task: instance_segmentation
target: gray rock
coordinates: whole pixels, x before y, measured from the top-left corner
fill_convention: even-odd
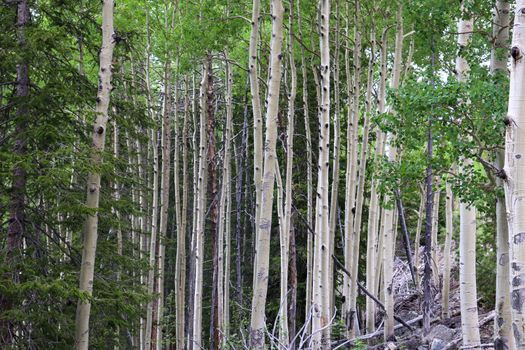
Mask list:
[[[434,339],[438,339],[442,340],[446,343],[452,341],[455,337],[456,330],[450,328],[444,325],[440,324],[439,324],[432,328],[431,328],[430,332],[427,337],[428,341],[433,341]]]
[[[443,350],[447,344],[448,343],[441,339],[435,338],[434,338],[432,341],[430,350]]]

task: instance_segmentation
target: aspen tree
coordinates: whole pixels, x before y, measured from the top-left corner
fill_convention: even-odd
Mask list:
[[[364,199],[365,181],[366,167],[370,126],[370,122],[372,103],[372,91],[374,80],[373,76],[375,59],[375,32],[372,28],[370,35],[370,49],[368,66],[366,95],[365,104],[365,113],[363,127],[362,145],[359,164],[358,177],[358,185],[356,207],[356,212],[354,229],[359,232],[361,231],[361,222]],[[367,263],[366,286],[369,291],[374,291],[373,285],[375,277],[375,271],[372,269],[375,262],[370,261],[374,258],[374,244],[376,239],[374,231],[368,232],[367,241]],[[366,328],[367,332],[373,332],[375,329],[375,302],[370,298],[366,298],[366,305],[367,314],[366,323]]]
[[[450,291],[451,257],[451,244],[453,233],[453,206],[454,202],[452,190],[450,183],[447,180],[445,189],[446,193],[446,211],[445,215],[446,225],[446,235],[444,249],[444,267],[443,276],[442,299],[442,319],[446,319],[450,317],[449,298]]]
[[[347,92],[351,105],[348,109],[347,120],[347,158],[345,184],[345,202],[344,233],[345,249],[345,268],[351,272],[351,276],[345,276],[345,282],[343,287],[343,291],[345,298],[344,315],[349,337],[355,336],[355,320],[357,289],[357,277],[355,273],[358,269],[355,265],[356,243],[353,227],[354,217],[353,212],[355,205],[356,177],[357,171],[357,136],[359,116],[360,87],[361,69],[361,34],[358,22],[360,17],[360,1],[356,1],[354,15],[354,48],[353,57],[354,79],[352,87],[350,68],[350,56],[348,47],[345,52],[347,84]],[[347,21],[346,25],[347,37],[349,34],[349,25]]]
[[[329,175],[330,131],[330,57],[329,36],[330,0],[321,0],[320,5],[320,49],[321,59],[320,72],[321,96],[319,108],[319,143],[318,176],[315,232],[314,253],[313,302],[312,345],[314,349],[328,349],[330,345],[330,295],[332,291],[328,290],[329,282],[328,277],[331,257],[329,253],[330,238],[329,215]]]
[[[104,149],[106,129],[111,90],[111,80],[113,51],[115,44],[113,22],[114,0],[104,0],[102,7],[102,45],[99,58],[99,86],[96,105],[96,120],[94,125],[92,138],[93,146],[91,163],[96,167],[102,163],[102,153]],[[77,306],[75,325],[75,348],[79,350],[87,350],[89,346],[89,324],[91,305],[90,298],[92,294],[98,229],[98,213],[93,213],[86,218],[84,226],[84,236],[80,274],[80,292],[85,294],[88,298],[79,299]],[[97,210],[99,206],[101,176],[99,172],[92,172],[88,175],[86,207]],[[19,6],[18,11],[20,12],[19,21],[28,15],[27,2],[23,1]],[[18,70],[27,69],[27,66],[21,65]]]
[[[312,139],[310,125],[308,95],[307,66],[305,56],[305,49],[301,44],[301,60],[302,82],[302,87],[304,118],[307,160],[306,168],[307,172],[307,223],[309,228],[313,228],[314,223],[313,218],[313,191],[312,150]],[[305,304],[306,308],[305,317],[308,319],[312,302],[312,285],[313,240],[313,236],[311,230],[307,230],[307,268],[306,291],[306,297]],[[301,19],[300,1],[297,0],[297,11],[299,38],[301,42],[303,41]]]
[[[525,280],[522,276],[522,271],[525,265],[524,223],[525,215],[525,209],[523,197],[525,182],[523,178],[525,174],[525,165],[523,155],[524,151],[523,146],[525,138],[524,126],[525,106],[523,102],[525,98],[525,91],[522,86],[525,78],[525,62],[523,58],[525,43],[525,0],[518,0],[516,4],[512,39],[510,75],[510,84],[508,113],[506,121],[505,169],[506,178],[505,185],[505,191],[510,242],[510,257],[512,325],[516,348],[521,349],[525,344],[525,305],[522,301],[524,297],[524,286]]]
[[[375,297],[378,295],[379,285],[379,279],[381,270],[379,264],[380,251],[382,251],[382,236],[378,235],[380,214],[378,184],[378,180],[373,176],[371,185],[368,222],[367,229],[369,237],[366,243],[372,245],[371,250],[368,250],[366,272],[367,270],[367,287]],[[378,96],[378,113],[381,114],[386,111],[386,85],[387,75],[388,27],[383,30],[381,41],[381,49],[380,78]],[[380,129],[376,129],[376,137],[374,159],[375,165],[382,158],[384,151],[384,134]],[[367,302],[366,307],[367,323],[371,325],[375,323],[375,303]]]
[[[233,111],[232,92],[232,87],[233,81],[230,64],[227,56],[225,53],[226,101],[226,119],[224,137],[224,153],[222,169],[222,179],[219,208],[219,221],[217,245],[218,249],[217,276],[218,304],[217,311],[219,339],[219,347],[222,348],[227,339],[223,338],[227,328],[229,325],[225,323],[225,312],[226,314],[225,305],[229,297],[224,293],[229,283],[225,275],[229,271],[225,267],[229,266],[228,257],[224,257],[224,249],[230,245],[229,240],[225,240],[225,234],[228,230],[227,229],[229,213],[226,209],[230,200],[228,196],[228,188],[230,181],[230,158],[231,136],[232,132],[231,128]]]
[[[283,20],[284,8],[281,0],[272,0],[272,37],[270,47],[270,65],[266,117],[266,136],[264,152],[264,164],[260,210],[256,224],[256,253],[254,271],[255,281],[253,291],[251,320],[250,327],[250,349],[263,349],[265,342],[265,307],[268,284],[270,240],[272,216],[273,196],[273,191],[275,178],[277,129],[277,119],[279,107],[279,99],[281,75],[283,28]]]
[[[359,123],[359,106],[361,94],[361,28],[359,24],[361,13],[361,5],[360,1],[355,1],[354,24],[354,58],[353,56],[354,78],[353,91],[347,95],[352,97],[352,108],[347,109],[352,116],[348,115],[347,136],[346,190],[345,197],[345,254],[346,268],[352,273],[349,281],[347,293],[345,297],[347,309],[345,313],[346,325],[351,337],[355,336],[355,331],[357,291],[357,275],[359,260],[359,238],[354,226],[357,182],[358,135]],[[347,84],[350,84],[349,68],[347,68]]]
[[[419,288],[420,284],[420,268],[419,270],[420,262],[420,257],[419,253],[420,249],[421,231],[424,216],[425,202],[425,190],[423,186],[420,186],[420,201],[419,208],[417,213],[418,217],[416,227],[415,241],[414,254],[413,258],[414,260],[414,265],[416,277],[416,288]]]
[[[197,215],[195,213],[199,206],[198,197],[199,155],[200,154],[197,145],[197,137],[199,128],[197,118],[197,105],[201,102],[196,96],[196,78],[194,73],[192,79],[192,117],[193,131],[191,141],[191,146],[193,153],[193,186],[192,210],[194,214],[192,218],[190,249],[191,253],[189,261],[189,273],[188,277],[189,281],[187,321],[188,323],[186,328],[187,336],[187,349],[193,349],[193,326],[194,308],[195,280],[195,269],[196,265],[195,252],[196,247],[195,246],[197,231]]]
[[[162,342],[162,336],[161,323],[163,311],[164,295],[164,275],[165,245],[164,241],[166,237],[168,221],[169,197],[170,189],[171,149],[171,135],[172,127],[171,123],[172,105],[172,72],[170,58],[168,58],[165,64],[164,73],[164,105],[162,119],[162,137],[161,141],[162,157],[162,162],[160,196],[160,213],[159,238],[157,276],[157,292],[159,296],[156,301],[157,305],[155,325],[156,331],[156,338],[154,346],[158,348]]]
[[[203,66],[199,102],[200,106],[199,137],[198,171],[196,189],[196,206],[195,213],[196,217],[194,231],[194,253],[195,275],[193,305],[193,321],[191,341],[191,349],[198,350],[202,349],[202,308],[203,276],[204,254],[204,232],[205,226],[207,183],[207,141],[208,137],[206,129],[207,121],[207,113],[206,109],[207,103],[207,93],[208,73],[209,65],[204,61]]]
[[[155,290],[155,278],[156,260],[157,244],[158,222],[158,196],[159,189],[158,178],[159,165],[158,146],[158,132],[156,128],[150,130],[151,138],[151,145],[153,156],[153,181],[152,192],[153,190],[151,209],[152,212],[150,225],[149,229],[151,233],[149,240],[149,269],[147,283],[148,294],[153,294]],[[154,311],[154,301],[149,301],[147,305],[146,320],[146,327],[144,344],[146,349],[150,349],[152,339]]]
[[[180,190],[180,186],[179,163],[180,165],[179,132],[178,103],[178,97],[179,85],[176,79],[174,86],[174,101],[173,105],[174,115],[173,131],[174,135],[173,170],[173,186],[174,200],[175,222],[176,232],[175,236],[177,240],[177,251],[175,259],[174,288],[176,309],[175,312],[175,335],[177,334],[178,320],[178,312],[177,308],[179,304],[179,299],[180,293],[179,289],[180,277],[180,259],[178,246],[182,244],[183,246],[185,238],[183,234],[181,239],[182,214]],[[176,65],[178,69],[178,61]]]
[[[431,230],[432,238],[432,274],[434,285],[439,288],[439,266],[438,257],[439,249],[438,236],[439,214],[440,192],[441,194],[439,187],[434,191],[433,205],[432,224],[432,232]],[[435,183],[437,188],[440,184],[439,179],[436,179]]]
[[[180,217],[177,221],[177,244],[175,278],[176,308],[176,349],[183,349],[184,345],[184,331],[185,319],[184,315],[185,299],[186,271],[186,236],[187,226],[188,178],[187,174],[188,170],[187,161],[188,163],[188,149],[187,145],[188,129],[189,99],[190,84],[188,75],[184,80],[185,93],[184,100],[184,108],[182,136],[181,140],[182,144],[182,206],[180,214],[177,213],[179,210],[177,204],[176,207],[176,215]],[[179,184],[178,156],[175,156],[174,177],[175,200],[177,201],[180,195]],[[175,140],[176,146],[175,153],[178,153],[178,121],[176,121]]]
[[[475,347],[480,345],[480,336],[478,318],[476,282],[476,208],[460,200],[459,208],[460,212],[460,288],[461,314],[463,341],[463,346],[471,346]],[[473,27],[473,20],[470,18],[460,19],[458,23],[458,39],[457,41],[459,49],[456,59],[456,71],[458,82],[466,82],[468,75],[469,65],[465,58],[461,55],[465,50],[471,39]],[[472,159],[463,159],[462,169],[472,165]],[[461,12],[464,18],[467,14],[462,0],[461,5]]]
[[[495,305],[496,319],[494,323],[494,344],[500,343],[505,347],[512,349],[516,348],[512,331],[512,314],[510,302],[510,286],[509,282],[510,278],[509,253],[509,229],[507,224],[505,199],[503,195],[498,195],[496,201],[496,223],[497,257],[496,261],[497,265],[496,276],[496,301]],[[498,78],[498,76],[507,76],[507,57],[508,59],[507,46],[509,44],[510,4],[507,0],[496,0],[493,16],[493,41],[491,53],[490,72]],[[497,150],[495,165],[499,170],[503,168],[505,155],[503,150]],[[501,188],[504,184],[502,180],[499,176],[496,180],[496,184]]]
[[[385,221],[383,251],[383,269],[385,308],[385,327],[384,336],[385,342],[389,341],[395,338],[394,333],[394,319],[393,278],[394,247],[395,243],[394,236],[395,209],[385,208]],[[396,39],[395,43],[393,71],[390,87],[395,90],[399,87],[401,70],[402,51],[403,41],[403,29],[402,8],[400,4],[397,13]],[[393,134],[387,134],[385,150],[388,157],[389,162],[395,162],[397,155],[397,150],[393,142]],[[390,201],[389,195],[385,195],[385,204]]]
[[[330,236],[329,253],[330,257],[334,254],[335,235],[337,224],[336,220],[339,207],[338,203],[340,175],[340,143],[341,145],[340,134],[341,125],[340,118],[340,98],[339,69],[339,53],[340,49],[339,28],[340,19],[339,12],[339,0],[336,0],[336,15],[335,37],[334,60],[334,69],[333,73],[334,79],[334,104],[333,127],[333,156],[332,179],[330,199],[330,216],[329,220],[330,230]],[[333,264],[333,260],[330,258],[329,267],[327,272],[329,282],[327,287],[329,294],[330,318],[334,308],[334,296],[335,292],[334,283]]]
[[[289,251],[292,209],[292,200],[293,158],[294,154],[293,150],[295,114],[295,101],[297,89],[297,76],[294,57],[293,23],[294,15],[294,8],[293,0],[290,0],[288,34],[288,53],[291,84],[288,96],[288,105],[286,145],[286,174],[284,212],[284,218],[281,233],[281,287],[280,304],[281,314],[279,328],[279,341],[282,346],[289,347],[288,310],[288,287]]]
[[[257,57],[258,49],[258,42],[260,15],[260,0],[253,0],[252,7],[251,32],[249,46],[249,57],[248,61],[249,67],[250,88],[254,128],[253,129],[253,144],[254,180],[256,197],[255,206],[255,222],[259,223],[259,218],[262,195],[263,169],[263,125],[258,76],[258,62]],[[258,248],[255,246],[256,253],[255,260],[258,256],[257,252]],[[258,261],[253,261],[255,267]],[[254,242],[258,242],[257,235]],[[258,231],[256,227],[255,231],[256,235]],[[253,282],[255,285],[255,275]]]

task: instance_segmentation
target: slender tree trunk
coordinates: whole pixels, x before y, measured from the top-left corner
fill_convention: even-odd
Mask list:
[[[196,211],[199,205],[198,200],[198,190],[199,158],[199,152],[197,148],[197,132],[198,128],[197,115],[197,104],[200,103],[196,97],[196,83],[195,74],[193,74],[192,81],[192,117],[193,123],[192,143],[193,157],[193,199],[192,210],[194,214],[192,218],[191,240],[190,245],[189,273],[188,277],[189,281],[187,317],[186,318],[187,323],[186,327],[187,333],[187,349],[193,349],[193,327],[194,305],[196,261],[195,257],[196,249],[195,245],[197,233],[197,218]]]
[[[156,317],[154,326],[156,330],[156,339],[151,340],[156,342],[152,344],[152,348],[159,349],[162,343],[162,333],[161,324],[163,312],[164,294],[164,282],[165,240],[167,232],[170,187],[171,153],[171,135],[172,127],[171,123],[172,105],[172,80],[171,63],[168,59],[165,64],[164,81],[164,104],[162,120],[162,137],[161,141],[162,157],[162,166],[160,196],[160,214],[159,237],[157,276],[157,291],[158,296],[156,300]]]
[[[158,220],[158,188],[159,190],[158,177],[159,164],[158,155],[158,133],[155,127],[151,132],[151,147],[153,151],[153,188],[152,186],[153,195],[151,207],[151,220],[149,229],[151,233],[149,240],[149,260],[148,285],[148,294],[152,295],[155,291],[155,277],[156,265]],[[149,301],[147,306],[146,319],[145,348],[147,350],[151,348],[153,325],[155,306],[154,301]]]
[[[177,221],[177,244],[175,277],[176,309],[176,322],[175,343],[176,349],[184,349],[185,327],[185,302],[186,268],[186,242],[187,220],[188,186],[187,166],[188,156],[188,149],[187,145],[188,131],[189,97],[190,85],[188,75],[185,79],[184,114],[182,136],[182,204],[181,213],[177,214],[178,206],[176,203],[176,215],[180,217]],[[174,174],[175,200],[179,200],[180,193],[179,184],[178,156],[175,156]],[[177,154],[179,150],[178,141],[178,119],[175,124],[177,129],[175,131],[176,136],[175,141],[176,145],[175,150]]]
[[[207,169],[208,195],[211,201],[208,209],[206,202],[204,208],[207,208],[209,214],[210,230],[212,238],[212,250],[213,270],[211,314],[210,321],[210,348],[217,350],[220,343],[218,329],[218,296],[217,292],[218,278],[217,274],[218,270],[218,251],[219,249],[217,237],[218,233],[218,204],[217,195],[218,191],[217,186],[216,161],[215,115],[215,92],[212,54],[207,54],[207,88],[206,92],[207,96],[207,132],[208,138],[207,143],[208,171]]]
[[[204,238],[206,207],[207,181],[207,144],[208,136],[206,128],[207,124],[207,95],[208,73],[209,66],[205,61],[202,73],[202,78],[200,92],[200,109],[199,136],[200,140],[199,145],[198,168],[196,195],[196,207],[195,211],[196,219],[194,231],[194,250],[195,280],[193,302],[193,321],[191,343],[191,349],[196,350],[201,350],[203,346],[202,341],[202,334],[203,282],[204,248]]]
[[[496,298],[495,306],[496,320],[494,323],[494,341],[495,345],[499,344],[502,348],[516,349],[514,338],[512,332],[512,317],[510,293],[509,238],[509,229],[507,223],[507,218],[505,200],[504,196],[499,195],[496,200],[496,237],[497,243]],[[490,69],[497,83],[501,81],[498,77],[507,75],[507,64],[508,54],[507,47],[509,43],[510,7],[510,3],[505,0],[496,0],[494,11],[493,34],[493,43],[491,53],[491,60]],[[495,165],[498,169],[503,169],[504,164],[505,155],[503,150],[497,150]],[[501,188],[504,184],[501,178],[497,177],[497,186]]]
[[[224,155],[222,167],[222,181],[219,208],[219,218],[220,220],[218,230],[218,258],[217,265],[218,269],[217,274],[217,295],[219,296],[217,300],[217,314],[218,322],[217,329],[220,338],[218,346],[222,349],[227,339],[221,336],[225,334],[226,328],[230,326],[224,322],[229,320],[225,318],[225,304],[229,297],[225,292],[227,285],[229,286],[229,280],[226,280],[225,275],[228,271],[225,267],[229,267],[229,263],[228,259],[224,260],[224,248],[229,249],[230,241],[225,239],[225,234],[229,220],[228,218],[230,214],[226,209],[230,201],[228,197],[228,187],[230,183],[230,158],[231,136],[232,132],[231,128],[233,111],[232,92],[233,81],[230,64],[227,57],[225,57],[226,81],[226,120],[224,136]]]
[[[289,253],[290,237],[292,214],[292,202],[293,172],[292,174],[294,150],[293,152],[295,113],[295,101],[297,89],[297,76],[294,57],[293,23],[294,11],[294,7],[293,0],[291,0],[289,9],[288,48],[289,63],[291,82],[291,87],[288,96],[288,115],[286,141],[286,175],[283,225],[281,229],[281,285],[280,306],[281,314],[279,326],[279,340],[281,345],[288,348],[289,344],[290,335],[288,327],[288,288],[289,278],[288,274],[289,266]]]
[[[349,113],[348,117],[347,134],[347,156],[346,179],[345,208],[345,248],[346,252],[345,259],[350,259],[346,261],[347,269],[351,272],[351,276],[348,281],[347,290],[345,297],[346,310],[345,311],[345,319],[348,332],[348,336],[353,337],[357,334],[355,333],[356,319],[356,306],[358,292],[357,285],[359,256],[359,238],[354,227],[354,220],[355,216],[357,180],[358,135],[359,111],[361,88],[361,29],[359,25],[360,15],[360,1],[355,1],[354,24],[354,46],[353,65],[354,71],[353,92],[348,94],[352,101],[352,107],[348,109]],[[350,71],[347,67],[347,85],[350,85]]]
[[[378,179],[372,178],[369,208],[368,224],[367,228],[368,234],[368,241],[372,246],[367,257],[367,283],[367,287],[375,297],[378,295],[379,285],[379,280],[381,269],[378,263],[379,254],[382,250],[382,235],[378,235],[380,214],[381,213],[379,205]],[[382,32],[381,43],[381,62],[380,77],[378,99],[378,113],[383,114],[386,110],[386,82],[387,76],[388,28]],[[374,163],[378,163],[383,155],[384,151],[384,134],[379,128],[376,132],[376,138],[374,159]],[[375,323],[375,313],[376,307],[375,303],[370,300],[366,304],[367,323],[371,325]],[[384,220],[380,220],[382,226]]]
[[[434,286],[439,289],[439,263],[438,259],[439,249],[438,235],[439,225],[439,214],[440,194],[441,192],[439,188],[440,184],[439,178],[435,182],[436,190],[434,193],[433,204],[432,227],[432,274]]]
[[[305,129],[307,161],[306,167],[307,177],[307,222],[309,227],[312,228],[314,223],[313,220],[313,185],[312,154],[312,140],[310,126],[308,95],[307,66],[305,56],[305,50],[303,46],[301,46],[301,62],[302,76],[304,121]],[[313,236],[310,230],[307,230],[307,265],[306,294],[305,307],[306,305],[305,316],[306,320],[309,318],[312,301],[312,279],[313,273],[312,269],[313,255]],[[299,0],[297,0],[297,10],[299,34],[299,41],[303,41],[301,21],[301,13]]]
[[[476,283],[476,217],[477,211],[475,206],[460,200],[460,289],[461,313],[463,340],[463,346],[480,346],[480,336],[478,318]],[[465,58],[460,55],[466,50],[472,35],[473,21],[471,18],[466,18],[466,11],[464,7],[464,3],[462,0],[461,5],[462,18],[458,23],[458,40],[459,52],[456,59],[456,71],[458,82],[466,82],[468,76],[469,66]],[[468,159],[464,159],[462,164],[463,168],[469,168],[472,164],[472,160]]]
[[[296,336],[297,303],[297,254],[295,236],[295,229],[293,223],[295,216],[295,214],[292,218],[292,222],[290,225],[289,260],[288,287],[290,295],[290,300],[288,313],[289,319],[288,317],[289,326],[288,324],[289,332],[290,350],[296,349],[296,344],[294,340]]]
[[[334,69],[333,73],[334,79],[334,104],[333,129],[334,133],[333,146],[333,155],[332,178],[330,201],[330,220],[329,225],[330,229],[329,254],[331,258],[335,251],[335,236],[337,224],[337,214],[339,210],[339,205],[338,201],[339,195],[340,169],[340,143],[341,145],[340,134],[341,123],[340,120],[340,108],[339,59],[340,42],[339,33],[339,25],[340,21],[339,14],[339,0],[336,0],[336,16],[334,62]],[[330,318],[334,312],[335,297],[333,260],[330,258],[328,274],[328,283],[327,287],[329,291],[329,302]]]
[[[275,178],[277,129],[277,121],[279,106],[279,100],[282,58],[283,22],[284,9],[281,0],[272,0],[272,35],[270,57],[270,72],[268,86],[268,104],[266,114],[266,137],[264,153],[264,165],[260,211],[256,225],[256,234],[257,244],[254,270],[255,280],[252,302],[252,310],[250,328],[250,349],[263,349],[265,342],[265,307],[268,284],[271,227],[272,219],[273,191]]]
[[[249,47],[249,69],[250,87],[253,118],[253,138],[253,153],[254,179],[256,199],[255,204],[255,222],[258,223],[262,196],[263,168],[263,127],[262,114],[258,76],[258,61],[257,57],[258,51],[258,42],[260,15],[260,0],[253,0],[252,8],[251,31]],[[257,246],[255,246],[256,253],[254,258],[257,259]],[[257,261],[253,260],[253,266],[257,266]],[[255,235],[255,245],[259,240]],[[253,285],[257,276],[253,275]],[[257,228],[253,231],[257,234]]]
[[[13,180],[11,185],[9,211],[9,222],[7,236],[7,260],[10,264],[15,262],[15,256],[21,253],[22,241],[22,236],[25,230],[25,195],[27,179],[27,173],[25,167],[18,165],[12,169],[12,176]],[[27,127],[27,119],[29,112],[25,99],[29,96],[30,90],[29,69],[29,65],[25,58],[17,64],[15,97],[22,102],[16,109],[16,118],[15,133],[16,137],[14,142],[13,153],[17,158],[22,158],[26,154],[27,148],[27,144],[25,132]],[[30,24],[31,18],[29,6],[27,0],[22,0],[18,2],[16,12],[16,22],[18,46],[23,51],[27,48],[26,38],[26,27]],[[112,50],[111,42],[106,44],[110,45],[107,48]],[[103,64],[101,56],[101,66]],[[13,277],[17,274],[13,272]]]
[[[330,317],[332,313],[330,309],[330,295],[332,291],[328,290],[329,282],[329,270],[331,257],[329,254],[330,238],[329,215],[329,169],[330,137],[330,53],[329,40],[330,0],[320,1],[320,48],[321,58],[320,73],[321,95],[319,110],[319,142],[318,175],[315,231],[314,254],[313,301],[312,344],[314,349],[328,349],[330,345]]]
[[[248,138],[248,107],[245,101],[244,119],[242,129],[242,137],[236,157],[237,161],[237,168],[236,193],[235,197],[236,203],[236,227],[235,231],[236,239],[236,281],[237,297],[239,305],[243,305],[243,290],[242,286],[243,282],[241,264],[242,266],[243,254],[243,241],[241,231],[242,231],[243,223],[241,215],[243,204],[242,205],[243,193],[244,166],[247,155],[247,151],[246,153]]]
[[[372,28],[370,39],[370,49],[368,66],[366,98],[365,103],[365,116],[363,128],[362,145],[359,164],[358,177],[358,183],[354,229],[359,233],[361,230],[361,225],[364,197],[366,170],[366,165],[368,153],[368,140],[370,127],[370,123],[372,103],[372,90],[374,81],[373,72],[374,74],[375,51],[375,32]],[[373,285],[375,277],[375,272],[372,268],[375,262],[370,261],[375,257],[373,251],[376,238],[376,232],[368,232],[367,243],[367,264],[366,285],[369,291],[373,291]],[[375,331],[375,302],[370,298],[366,298],[366,305],[367,314],[366,321],[366,329],[369,333]]]
[[[453,206],[454,202],[452,190],[450,183],[446,182],[446,211],[445,215],[446,223],[446,234],[444,250],[444,267],[443,276],[442,299],[442,319],[446,319],[450,317],[449,299],[450,289],[452,251],[451,253],[451,244],[453,233]]]
[[[420,284],[420,256],[419,251],[420,249],[421,231],[423,219],[423,214],[425,207],[425,189],[421,184],[420,193],[420,201],[419,208],[417,213],[418,217],[417,221],[415,237],[414,256],[414,266],[416,278],[416,288],[419,288]]]
[[[30,92],[29,65],[26,58],[22,58],[16,68],[15,98],[19,100],[20,105],[16,109],[15,139],[13,149],[13,155],[16,161],[12,171],[12,182],[9,197],[9,222],[7,231],[6,254],[6,262],[11,267],[10,277],[16,284],[18,277],[16,264],[20,262],[17,258],[21,255],[23,236],[25,229],[25,217],[27,172],[21,161],[26,154],[27,148],[26,132],[28,119],[30,113],[25,101],[28,97]],[[24,52],[27,48],[26,37],[26,27],[30,24],[31,18],[29,6],[27,0],[22,0],[17,3],[16,16],[17,40],[21,53],[21,57],[25,57]],[[0,320],[0,344],[8,345],[12,342],[15,332],[14,325],[8,320]],[[5,296],[0,296],[0,309],[7,312],[11,307],[11,301]]]
[[[102,162],[101,154],[104,150],[106,129],[111,90],[111,78],[113,51],[115,45],[113,25],[114,0],[104,0],[102,11],[102,46],[100,51],[99,84],[96,106],[96,119],[93,129],[93,146],[91,162],[96,169]],[[96,249],[98,233],[98,215],[94,213],[87,217],[84,226],[84,236],[79,290],[88,296],[92,296]],[[90,299],[79,299],[76,312],[75,329],[75,347],[79,350],[87,350],[89,346],[89,324],[91,305]],[[99,206],[101,175],[97,172],[93,172],[88,175],[86,207],[97,210]],[[19,89],[17,93],[28,95],[28,90],[24,88],[28,86],[27,65],[20,65],[18,69]],[[28,22],[29,12],[26,1],[22,1],[19,5],[19,12],[18,21],[24,24]],[[8,233],[8,237],[16,237],[16,233],[10,235],[11,229]],[[17,204],[16,209],[21,208]],[[25,187],[25,182],[21,188]]]
[[[523,87],[523,81],[525,81],[525,62],[523,58],[525,43],[525,0],[516,1],[514,24],[512,38],[509,102],[508,115],[506,122],[505,168],[506,180],[505,191],[510,242],[511,290],[512,326],[517,349],[525,347],[525,304],[523,300],[525,296],[525,280],[522,276],[522,271],[525,265],[525,241],[523,232],[525,232],[525,202],[523,197],[525,182],[522,177],[525,172],[525,163],[523,159],[525,134],[525,105],[523,101],[525,97],[525,91]]]
[[[385,224],[383,248],[383,268],[385,308],[385,327],[384,338],[385,342],[395,339],[394,332],[394,310],[393,287],[393,268],[395,239],[394,231],[396,226],[394,226],[395,218],[395,209],[385,208]],[[399,87],[402,64],[403,29],[402,8],[400,4],[397,14],[396,40],[395,45],[393,71],[391,83],[390,85],[391,89],[396,89]],[[385,151],[388,157],[388,162],[396,162],[397,150],[393,142],[394,135],[387,134]],[[390,195],[385,195],[384,203],[390,203]]]

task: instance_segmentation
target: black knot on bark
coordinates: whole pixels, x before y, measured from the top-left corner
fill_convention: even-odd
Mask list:
[[[102,135],[104,132],[104,127],[100,126],[99,125],[96,129],[96,133],[100,135]]]
[[[520,58],[521,54],[520,50],[517,46],[513,46],[511,49],[511,55],[514,60],[516,60]]]
[[[508,116],[506,116],[503,121],[503,123],[507,126],[509,126],[511,123],[510,117]]]

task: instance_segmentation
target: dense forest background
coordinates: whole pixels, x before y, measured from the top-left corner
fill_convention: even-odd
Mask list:
[[[1,349],[260,349],[266,347],[281,349],[389,346],[407,337],[419,345],[433,344],[428,332],[436,324],[460,315],[459,332],[447,345],[476,349],[488,342],[503,349],[523,349],[525,324],[519,270],[509,267],[521,265],[520,214],[506,207],[513,192],[520,196],[520,131],[516,131],[516,164],[506,168],[505,131],[520,124],[523,1],[477,0],[362,1],[358,0],[252,0],[158,0],[5,0],[0,5],[0,345]],[[413,318],[422,317],[407,326],[397,326],[408,316],[399,312],[409,299]],[[485,316],[495,320],[493,332],[479,334]],[[516,85],[509,106],[509,67]]]

